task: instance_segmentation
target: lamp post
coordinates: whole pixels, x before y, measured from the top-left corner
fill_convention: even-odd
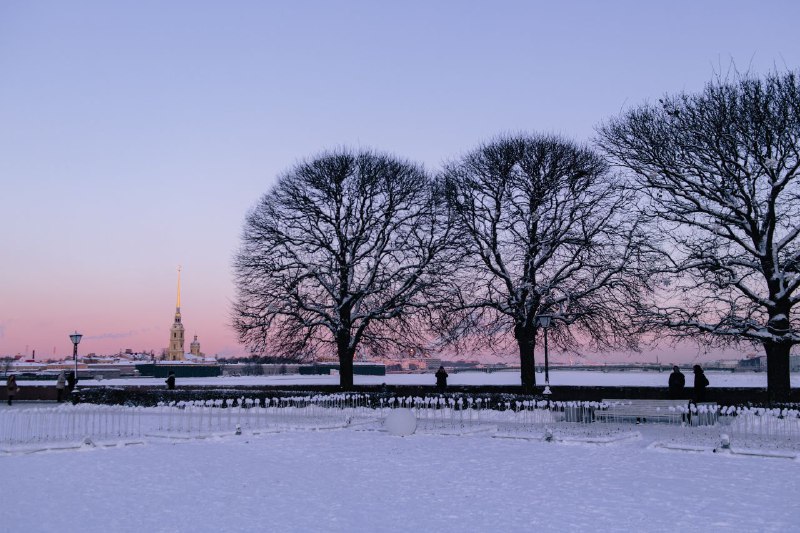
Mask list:
[[[76,331],[72,335],[71,333],[70,338],[73,344],[73,356],[75,368],[75,384],[77,384],[78,378],[78,362],[77,358],[78,350],[78,345],[82,337],[83,336]]]
[[[544,331],[545,366],[545,386],[543,392],[544,395],[548,395],[552,394],[549,385],[549,362],[547,329],[551,326],[552,320],[552,315],[547,314],[543,314],[536,317],[536,321],[537,327],[541,327]]]

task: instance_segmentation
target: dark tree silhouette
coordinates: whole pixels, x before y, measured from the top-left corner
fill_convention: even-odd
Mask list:
[[[464,257],[453,293],[454,307],[463,311],[447,315],[453,335],[472,343],[495,343],[512,333],[519,350],[522,386],[530,392],[535,386],[534,348],[538,330],[537,317],[545,314],[553,316],[551,340],[565,349],[576,346],[578,339],[589,341],[597,347],[624,346],[635,349],[637,337],[631,330],[626,310],[645,287],[640,276],[630,275],[639,262],[637,255],[641,237],[627,209],[634,196],[614,180],[602,156],[554,136],[521,136],[503,137],[482,146],[445,169],[446,194],[463,243]]]
[[[357,350],[379,352],[393,347],[403,349],[418,348],[426,337],[420,333],[438,278],[447,273],[446,249],[448,224],[441,192],[421,167],[381,153],[340,150],[300,163],[280,177],[277,184],[246,217],[241,246],[234,263],[237,292],[233,321],[240,338],[254,353],[268,353],[300,359],[328,351],[338,356],[341,386],[349,389],[353,383],[353,362]]]
[[[769,396],[772,401],[788,401],[790,389],[789,348],[800,341],[797,305],[800,282],[800,188],[797,177],[800,164],[800,87],[796,73],[775,73],[763,78],[741,77],[731,81],[712,81],[701,93],[666,96],[657,103],[634,108],[599,128],[601,146],[621,165],[632,171],[647,201],[643,205],[645,213],[660,232],[661,262],[659,272],[665,285],[659,296],[641,310],[646,323],[678,338],[691,338],[712,344],[749,342],[762,345],[767,355]]]

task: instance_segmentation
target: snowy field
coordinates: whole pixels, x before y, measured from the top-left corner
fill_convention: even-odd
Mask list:
[[[550,373],[550,383],[555,386],[562,385],[639,386],[667,387],[669,372],[642,372],[632,371],[616,372],[555,370]],[[294,384],[339,385],[339,376],[317,375],[313,376],[299,375],[276,375],[272,376],[228,376],[209,378],[178,378],[177,385],[285,385]],[[450,373],[448,385],[520,385],[519,371],[490,372],[470,372]],[[710,387],[767,387],[767,373],[745,372],[733,373],[729,372],[707,372]],[[388,374],[384,376],[354,376],[355,385],[378,385],[385,383],[392,385],[435,385],[435,377],[431,374]],[[81,385],[164,385],[164,378],[129,378],[131,379],[81,380]],[[800,387],[800,373],[791,373],[791,387]],[[691,386],[693,377],[692,372],[686,372],[687,386]],[[537,383],[544,384],[544,375],[537,372]],[[29,382],[31,386],[38,382]]]
[[[795,460],[670,450],[653,445],[652,426],[631,426],[630,438],[598,445],[579,440],[546,443],[541,440],[423,434],[397,437],[381,431],[349,429],[216,436],[204,439],[152,439],[136,444],[0,456],[4,487],[2,531],[163,532],[202,531],[359,531],[504,532],[531,531],[800,531],[800,508],[797,497],[800,462]]]

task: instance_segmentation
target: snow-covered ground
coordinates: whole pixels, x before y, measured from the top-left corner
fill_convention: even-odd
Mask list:
[[[666,387],[669,373],[628,371],[618,372],[556,370],[550,373],[550,383],[555,386],[564,385],[652,386],[657,387]],[[210,378],[178,378],[177,385],[248,385],[315,384],[338,385],[340,376],[334,375],[275,375],[273,376],[226,376]],[[448,385],[519,385],[520,379],[518,371],[488,372],[468,372],[450,373]],[[767,373],[744,372],[708,372],[707,376],[711,387],[767,387]],[[435,377],[431,374],[389,374],[385,376],[354,376],[355,384],[365,385],[386,383],[390,385],[435,385]],[[128,379],[92,380],[81,380],[81,385],[164,385],[164,378],[132,378]],[[800,387],[800,373],[792,373],[791,378],[792,387]],[[686,373],[687,386],[691,386],[693,377],[691,373]],[[544,384],[544,374],[538,373],[536,383]],[[29,382],[31,386],[38,382]]]
[[[484,432],[480,424],[456,431],[426,419],[414,436],[396,437],[384,432],[379,419],[369,423],[304,426],[289,418],[280,425],[249,427],[240,435],[234,435],[231,426],[204,434],[152,434],[148,431],[103,441],[96,447],[80,447],[74,442],[51,442],[0,448],[4,508],[0,531],[164,532],[201,531],[458,531],[800,531],[800,507],[796,502],[800,463],[795,433],[767,441],[751,438],[742,450],[745,440],[726,425],[692,428],[663,424],[580,424],[556,422],[554,442],[544,442],[545,425],[512,429],[498,420],[511,413],[486,413],[485,425],[497,427]],[[668,373],[555,371],[550,375],[552,384],[664,386]],[[338,376],[291,376],[178,379],[179,384],[228,385],[338,383]],[[450,374],[450,384],[517,384],[516,372]],[[708,373],[712,386],[765,386],[765,374]],[[356,383],[433,384],[432,374],[394,374],[385,376],[356,376]],[[734,451],[761,454],[713,453],[722,432],[731,432]],[[84,381],[80,384],[163,384],[163,379]],[[0,407],[0,415],[19,410],[45,411],[34,403]],[[217,415],[216,423],[236,421],[236,410]],[[56,408],[68,412],[90,407],[65,405]],[[217,428],[210,417],[201,419],[201,427]],[[168,414],[167,423],[183,427]]]
[[[447,531],[798,531],[800,520],[797,492],[800,464],[797,460],[679,451],[654,446],[646,426],[630,426],[632,438],[594,445],[577,439],[567,442],[426,434],[397,437],[375,430],[290,431],[184,440],[152,439],[136,444],[37,453],[0,455],[4,492],[2,526],[3,531],[161,532],[190,531]]]

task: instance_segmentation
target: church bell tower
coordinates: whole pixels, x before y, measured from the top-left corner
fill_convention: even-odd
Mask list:
[[[184,339],[185,331],[181,320],[180,305],[180,279],[181,267],[178,265],[178,273],[177,296],[176,307],[174,321],[171,327],[169,347],[167,353],[167,360],[174,361],[181,361],[185,359],[184,344]]]

